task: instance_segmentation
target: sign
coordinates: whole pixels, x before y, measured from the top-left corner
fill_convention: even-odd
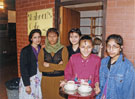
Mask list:
[[[29,34],[30,33],[32,29],[40,29],[42,33],[42,36],[46,36],[46,30],[47,32],[48,28],[52,28],[53,26],[53,12],[52,8],[48,8],[50,9],[45,9],[32,11],[28,12],[27,15],[28,25],[27,23],[28,27],[28,36]]]

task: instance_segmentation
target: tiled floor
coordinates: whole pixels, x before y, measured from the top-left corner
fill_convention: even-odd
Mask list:
[[[0,99],[8,99],[7,96],[6,88],[5,83],[5,82],[17,77],[18,76],[18,72],[17,65],[16,56],[11,56],[6,58],[6,62],[2,63],[0,63]]]

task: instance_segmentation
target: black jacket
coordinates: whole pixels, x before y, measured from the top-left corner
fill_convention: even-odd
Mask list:
[[[73,54],[80,53],[80,50],[78,46],[78,49],[75,51],[73,50],[72,45],[71,45],[67,46],[67,47],[69,55],[68,59],[70,59],[70,58]]]
[[[30,77],[32,77],[32,76],[37,74],[37,64],[36,55],[35,57],[34,53],[32,49],[32,47],[33,46],[29,45],[25,47],[21,50],[20,61],[20,69],[22,78],[24,85],[25,86],[29,86],[30,84]]]

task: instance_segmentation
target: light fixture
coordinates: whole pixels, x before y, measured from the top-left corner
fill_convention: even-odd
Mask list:
[[[4,9],[4,2],[0,1],[0,9]]]

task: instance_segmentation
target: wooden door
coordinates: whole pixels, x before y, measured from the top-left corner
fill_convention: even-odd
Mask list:
[[[62,6],[60,8],[60,23],[59,28],[60,34],[61,44],[66,45],[66,46],[69,45],[68,34],[68,32],[71,30],[69,29],[76,28],[80,28],[80,12],[75,11],[68,8],[66,8]]]

